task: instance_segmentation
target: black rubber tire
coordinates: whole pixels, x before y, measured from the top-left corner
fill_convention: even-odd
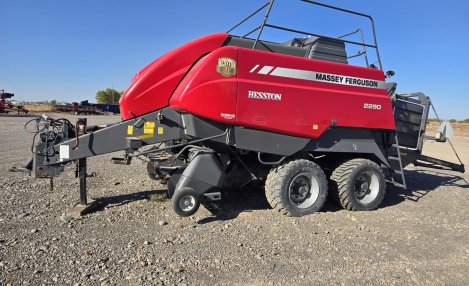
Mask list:
[[[171,200],[174,212],[178,215],[182,217],[188,217],[196,213],[200,206],[200,200],[198,195],[193,189],[189,188],[183,188],[177,191],[176,191]],[[181,205],[180,201],[185,199],[189,197],[191,200],[193,205],[194,206],[187,210],[184,210],[181,206]]]
[[[168,198],[172,198],[172,196],[173,196],[178,183],[181,176],[181,174],[179,173],[175,173],[177,174],[172,175],[170,179],[168,180],[167,185],[167,191],[166,193]]]
[[[385,178],[382,170],[379,165],[372,161],[367,159],[352,159],[338,166],[331,175],[329,185],[329,189],[330,197],[345,209],[355,211],[370,211],[378,208],[384,198],[386,189]],[[370,201],[365,203],[360,201],[357,197],[356,190],[356,185],[360,177],[365,172],[376,175],[378,182],[376,186],[376,194],[369,197]],[[372,188],[367,188],[366,192],[369,196]]]
[[[265,186],[266,198],[272,208],[285,215],[293,216],[297,217],[311,214],[320,210],[324,204],[326,200],[328,192],[328,185],[326,176],[320,166],[309,160],[300,159],[289,162],[272,169],[268,175]],[[294,179],[301,174],[307,174],[309,181],[312,177],[316,180],[318,187],[316,200],[309,206],[303,208],[293,202],[290,196],[290,187]]]
[[[170,173],[160,170],[162,169],[155,170],[152,162],[148,162],[147,165],[147,174],[150,179],[157,181],[164,185],[168,183],[168,182],[171,177]]]
[[[148,162],[147,165],[147,174],[150,179],[155,180],[159,180],[159,178],[156,173],[156,172],[153,167],[153,163],[152,162]]]

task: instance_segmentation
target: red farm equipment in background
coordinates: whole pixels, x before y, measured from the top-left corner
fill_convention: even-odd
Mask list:
[[[8,114],[10,112],[14,112],[18,114],[16,115],[20,115],[21,112],[27,115],[28,111],[28,110],[23,107],[25,106],[19,105],[15,105],[8,101],[8,99],[10,99],[15,95],[11,93],[5,93],[4,90],[0,90],[0,113],[4,113]]]

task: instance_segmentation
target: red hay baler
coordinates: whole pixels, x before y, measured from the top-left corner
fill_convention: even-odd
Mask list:
[[[244,36],[235,36],[230,32],[211,35],[190,42],[163,55],[136,74],[120,101],[122,121],[104,128],[86,127],[86,119],[74,124],[65,119],[56,120],[45,116],[35,122],[46,127],[36,139],[33,157],[24,168],[37,178],[51,178],[59,175],[67,164],[75,161],[80,180],[80,204],[85,209],[88,203],[86,193],[86,158],[116,151],[124,151],[124,157],[113,159],[115,163],[130,164],[132,157],[143,156],[147,158],[149,176],[168,184],[168,194],[177,215],[190,216],[196,212],[201,202],[221,200],[225,191],[233,190],[254,182],[265,186],[266,197],[272,208],[288,215],[301,216],[319,211],[328,197],[333,197],[343,207],[350,210],[374,210],[382,203],[387,184],[406,188],[404,168],[410,164],[424,161],[436,166],[464,172],[464,165],[451,163],[422,155],[429,110],[432,106],[429,98],[422,93],[396,94],[396,84],[387,80],[395,73],[383,71],[372,17],[368,15],[307,0],[302,2],[370,19],[374,39],[372,43],[349,40],[350,35],[363,33],[361,29],[341,37],[332,37],[270,24],[267,19],[275,5],[271,0],[233,28],[239,27],[254,15],[265,10],[265,18],[259,26]],[[304,35],[275,42],[263,40],[264,29],[273,29]],[[361,55],[366,61],[365,66],[351,65],[349,59]],[[358,55],[347,55],[348,45],[361,47]],[[376,57],[376,65],[368,63],[371,49]],[[445,134],[439,133],[436,139],[444,142]]]

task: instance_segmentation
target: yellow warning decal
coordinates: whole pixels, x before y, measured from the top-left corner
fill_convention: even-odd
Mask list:
[[[128,125],[127,130],[127,134],[129,135],[133,135],[133,126],[132,125]]]
[[[154,134],[155,122],[145,122],[144,127],[144,134],[148,135],[152,135]]]
[[[137,137],[140,139],[146,139],[154,137],[153,136],[153,134],[149,134],[145,135],[141,135]]]
[[[164,132],[164,131],[163,127],[158,127],[158,131],[157,129],[158,135],[162,135]]]
[[[313,130],[318,130],[318,125],[316,124],[313,125]]]
[[[400,155],[403,156],[407,156],[407,153],[405,152],[400,152]]]

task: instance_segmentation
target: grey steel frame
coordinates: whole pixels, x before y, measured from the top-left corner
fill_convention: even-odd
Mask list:
[[[404,102],[422,107],[423,111],[422,117],[423,119],[420,125],[418,141],[415,147],[411,148],[413,147],[398,146],[403,149],[414,150],[419,150],[421,151],[423,147],[423,143],[422,141],[425,134],[421,132],[425,130],[428,115],[428,111],[425,105],[401,99],[395,99],[398,101]],[[416,93],[418,94],[414,94],[411,96],[418,96],[422,93]]]
[[[347,40],[345,40],[340,37],[332,37],[304,31],[295,29],[288,28],[276,25],[270,24],[267,22],[272,8],[274,4],[275,0],[270,0],[254,12],[227,31],[228,34],[267,7],[266,13],[263,20],[261,24],[242,36],[243,39],[258,30],[260,30],[256,37],[253,47],[254,50],[256,48],[261,36],[264,29],[266,27],[287,31],[300,34],[308,35],[334,40],[338,40],[346,43],[375,49],[378,61],[379,67],[381,70],[383,69],[378,46],[376,33],[375,26],[373,18],[369,15],[354,11],[314,1],[308,0],[300,0],[300,1],[311,4],[327,8],[336,10],[347,13],[367,18],[371,21],[373,36],[374,44],[369,44],[362,42],[358,42]]]

